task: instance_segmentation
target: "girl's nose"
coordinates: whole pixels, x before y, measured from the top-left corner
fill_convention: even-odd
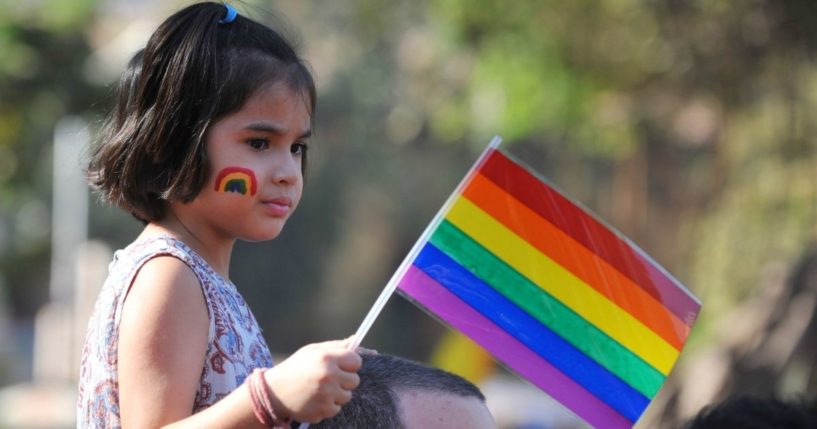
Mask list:
[[[272,178],[275,183],[286,184],[297,184],[301,179],[301,161],[300,157],[292,154],[288,148],[286,152],[276,157],[276,161],[273,163],[272,172]]]

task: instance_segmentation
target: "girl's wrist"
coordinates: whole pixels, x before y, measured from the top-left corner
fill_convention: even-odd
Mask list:
[[[291,421],[293,419],[292,410],[285,406],[278,394],[278,390],[274,387],[276,386],[275,376],[278,371],[274,368],[268,368],[263,374],[262,380],[264,381],[264,386],[269,394],[273,409],[278,417]]]
[[[254,413],[258,421],[268,427],[279,429],[289,429],[291,420],[282,403],[273,390],[267,378],[266,373],[269,372],[269,368],[260,368],[254,370],[247,379],[247,383],[252,403]]]

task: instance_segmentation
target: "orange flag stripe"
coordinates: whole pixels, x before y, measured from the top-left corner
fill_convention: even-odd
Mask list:
[[[582,280],[625,311],[641,322],[677,350],[681,350],[691,328],[653,297],[606,261],[589,250],[560,229],[552,224],[481,174],[476,174],[463,192],[464,196],[473,202],[526,241]]]

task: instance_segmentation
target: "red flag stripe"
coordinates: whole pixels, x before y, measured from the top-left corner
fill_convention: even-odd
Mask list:
[[[691,327],[701,305],[686,292],[684,288],[632,245],[620,238],[606,227],[528,171],[495,149],[480,168],[479,172],[534,211],[600,257],[636,283],[646,292],[664,305],[681,320]]]
[[[558,228],[517,200],[484,176],[477,173],[462,194],[508,228],[547,256],[636,318],[679,351],[690,332],[690,328],[662,304],[605,261]]]

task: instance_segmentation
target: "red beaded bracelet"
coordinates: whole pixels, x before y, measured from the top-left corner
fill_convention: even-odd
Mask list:
[[[264,373],[270,368],[256,368],[253,372],[247,379],[248,388],[252,402],[254,413],[259,422],[268,427],[276,429],[290,429],[290,419],[280,419],[276,417],[272,404],[272,401],[264,377]]]

